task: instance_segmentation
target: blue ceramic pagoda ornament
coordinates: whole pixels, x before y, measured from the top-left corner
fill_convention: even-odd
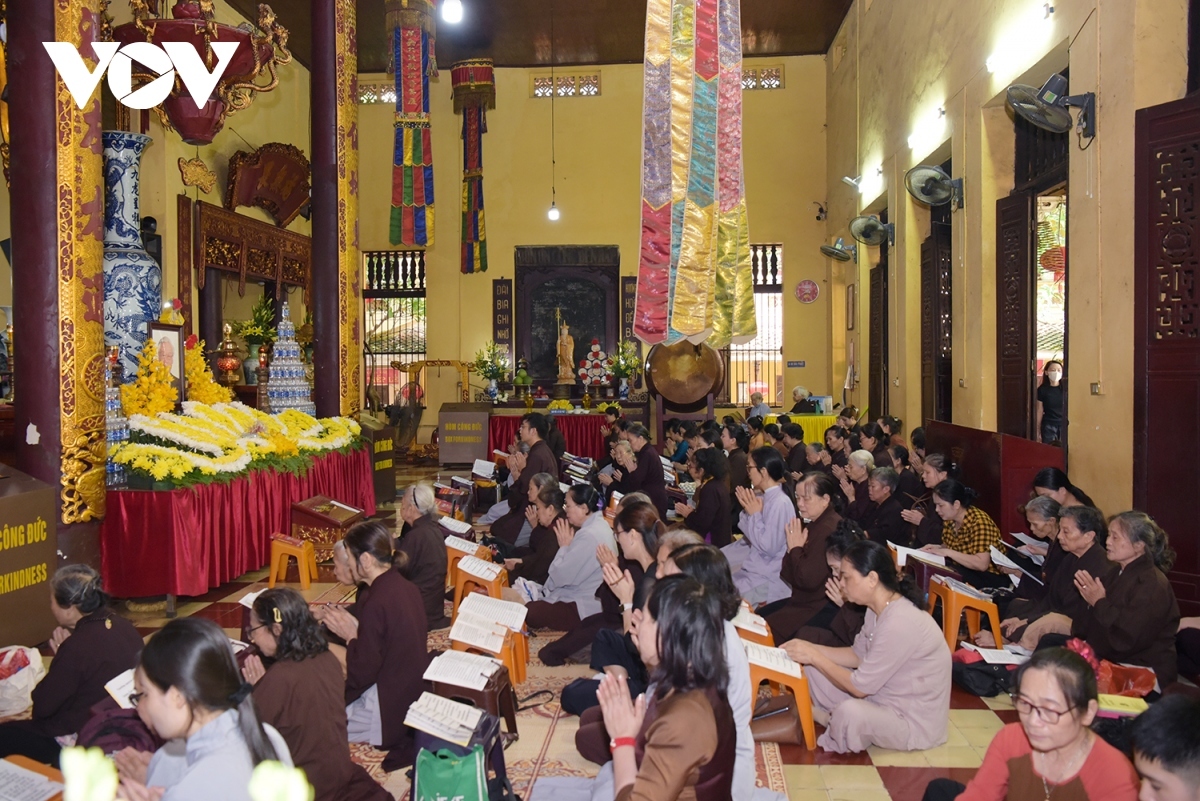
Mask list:
[[[137,374],[138,358],[148,334],[147,324],[159,318],[162,306],[162,268],[143,248],[139,202],[139,175],[141,154],[152,140],[149,136],[121,131],[105,131],[103,135],[105,195],[104,268],[104,325],[106,346],[118,348],[118,358],[127,381]]]

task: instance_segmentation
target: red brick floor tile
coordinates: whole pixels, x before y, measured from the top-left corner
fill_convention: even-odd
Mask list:
[[[950,709],[988,709],[987,704],[979,697],[971,694],[963,690],[956,686],[952,686],[950,704]]]
[[[975,770],[967,768],[891,767],[878,767],[877,770],[892,801],[921,801],[928,783],[934,779],[941,778],[951,779],[966,784],[975,775]]]

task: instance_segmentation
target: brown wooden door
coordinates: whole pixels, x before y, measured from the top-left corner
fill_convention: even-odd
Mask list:
[[[952,352],[952,286],[951,263],[951,230],[949,222],[935,221],[931,224],[931,234],[922,243],[921,252],[922,423],[934,420],[951,422]]]
[[[1033,194],[1022,193],[997,200],[996,270],[997,282],[997,394],[997,430],[1001,433],[1032,439],[1032,361],[1034,352],[1033,265]]]
[[[868,395],[868,407],[871,420],[888,413],[887,399],[888,395],[888,285],[886,259],[870,271],[869,368]]]
[[[1167,532],[1178,557],[1170,577],[1184,615],[1200,613],[1200,518],[1196,516],[1195,499],[1200,496],[1200,386],[1200,243],[1200,209],[1196,206],[1197,164],[1200,159],[1200,94],[1136,112],[1135,159],[1134,506],[1150,514]]]

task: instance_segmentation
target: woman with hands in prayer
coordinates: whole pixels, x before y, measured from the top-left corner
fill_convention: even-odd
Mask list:
[[[536,494],[526,512],[532,526],[528,550],[523,552],[521,556],[505,559],[504,563],[511,583],[521,578],[543,585],[548,579],[550,567],[559,549],[559,538],[554,529],[559,521],[565,520],[565,496],[554,477],[547,473],[540,473],[531,480],[531,495],[535,486]]]
[[[825,585],[825,596],[834,610],[832,617],[826,621],[825,615],[820,613],[793,634],[791,638],[800,639],[820,645],[847,647],[852,645],[865,620],[865,607],[847,600],[842,582],[842,559],[851,545],[866,538],[865,531],[854,521],[843,518],[825,540],[825,558],[831,574]]]
[[[868,540],[852,544],[842,559],[842,582],[847,600],[867,607],[865,623],[851,647],[828,647],[793,638],[782,646],[793,660],[812,669],[806,670],[815,721],[828,726],[817,742],[822,748],[839,753],[860,752],[872,745],[895,750],[925,750],[946,741],[951,681],[951,656],[939,627],[923,608],[923,599],[911,578],[900,579],[887,547]]]
[[[731,502],[730,490],[727,481],[729,474],[729,463],[724,454],[716,448],[708,448],[695,451],[688,457],[688,472],[697,485],[693,498],[694,507],[680,502],[674,505],[677,516],[689,529],[694,530],[712,544],[721,547],[730,544],[732,535]]]
[[[392,797],[363,768],[352,761],[347,748],[347,724],[344,681],[341,664],[330,651],[327,642],[303,598],[295,590],[280,588],[265,590],[256,597],[250,613],[250,641],[271,664],[267,668],[258,655],[248,656],[241,670],[245,680],[254,686],[253,699],[261,721],[274,727],[286,741],[295,766],[302,768],[315,791],[315,801],[386,801]]]
[[[743,534],[742,539],[721,549],[730,563],[735,584],[744,599],[754,607],[784,599],[791,595],[791,588],[778,576],[786,549],[786,530],[788,523],[796,518],[795,504],[785,490],[786,466],[783,459],[773,447],[756,449],[749,455],[748,468],[754,491],[739,487],[736,494],[743,511],[739,517],[739,527]]]
[[[651,668],[652,689],[634,700],[623,677],[611,674],[602,679],[598,693],[605,727],[610,736],[616,801],[635,799],[654,801],[730,799],[736,752],[736,727],[726,696],[729,680],[724,654],[724,631],[719,597],[692,578],[669,577],[655,584],[637,627],[636,641],[644,664]]]
[[[782,561],[780,577],[791,589],[791,597],[765,615],[777,642],[791,639],[802,626],[827,624],[837,609],[830,607],[826,593],[831,574],[826,559],[826,542],[842,519],[840,509],[842,502],[834,480],[826,473],[811,472],[797,485],[796,498],[799,517],[789,521],[785,529],[787,552]],[[824,612],[824,620],[813,620]]]
[[[932,491],[939,483],[957,475],[957,466],[942,453],[930,453],[921,461],[920,476],[926,492],[915,500],[911,507],[900,514],[903,520],[915,527],[914,537],[917,547],[942,544],[943,520],[935,513]]]
[[[845,515],[859,521],[868,516],[875,506],[869,495],[868,481],[871,471],[875,469],[874,456],[868,451],[860,449],[850,453],[845,467],[833,466],[830,471],[838,481],[842,493],[846,500]]]

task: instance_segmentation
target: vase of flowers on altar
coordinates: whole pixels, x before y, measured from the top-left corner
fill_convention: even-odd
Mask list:
[[[257,371],[263,346],[275,339],[277,333],[274,327],[275,314],[274,305],[265,291],[259,300],[252,309],[250,320],[233,322],[233,333],[245,340],[248,353],[243,363],[245,385],[257,385]]]
[[[509,362],[507,350],[499,346],[493,341],[489,341],[481,350],[476,353],[473,365],[476,371],[484,378],[488,380],[487,395],[495,403],[499,394],[498,382],[505,376],[509,368]]]
[[[623,400],[627,399],[630,391],[630,379],[635,378],[641,369],[641,361],[639,357],[636,344],[631,340],[622,340],[616,351],[610,359],[610,371],[620,382],[619,398]]]

